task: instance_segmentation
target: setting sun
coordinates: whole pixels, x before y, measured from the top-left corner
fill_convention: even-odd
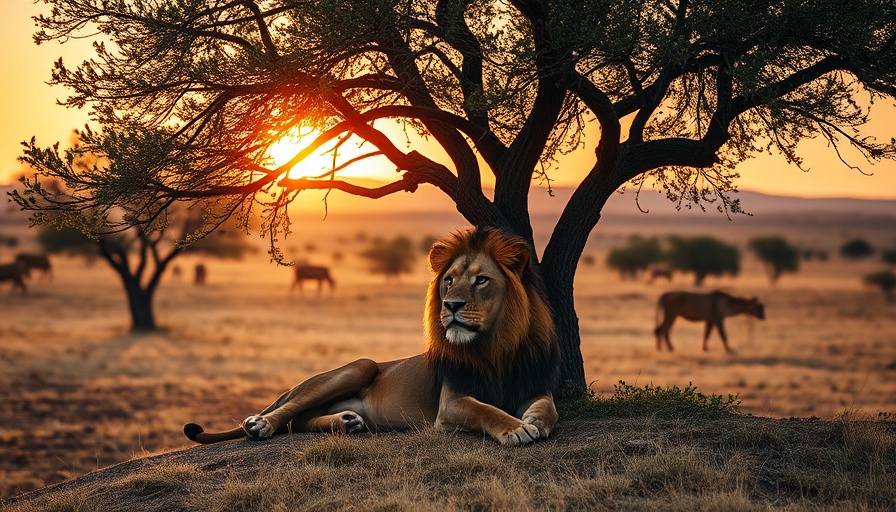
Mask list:
[[[323,175],[331,171],[334,167],[338,168],[336,178],[360,178],[380,180],[388,180],[395,179],[396,175],[393,165],[383,158],[372,157],[351,163],[343,168],[339,168],[347,162],[370,151],[366,148],[359,148],[357,143],[350,139],[339,147],[335,154],[335,160],[332,144],[328,144],[289,169],[288,178],[315,177]],[[274,166],[281,166],[286,164],[309,144],[320,132],[312,131],[298,135],[287,135],[271,145],[267,152]]]

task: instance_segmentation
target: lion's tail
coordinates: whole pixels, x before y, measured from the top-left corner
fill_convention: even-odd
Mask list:
[[[227,431],[212,433],[206,433],[200,425],[193,423],[189,423],[184,426],[184,434],[191,440],[203,444],[208,444],[245,437],[246,433],[241,426]]]

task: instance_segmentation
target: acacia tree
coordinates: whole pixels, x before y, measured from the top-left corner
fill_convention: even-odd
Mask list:
[[[142,132],[138,129],[122,132],[110,129],[100,134],[89,130],[78,132],[80,142],[60,155],[58,148],[40,149],[33,140],[26,144],[21,160],[37,172],[33,178],[22,177],[25,192],[13,191],[10,196],[22,206],[36,211],[31,221],[44,227],[38,239],[48,252],[69,252],[92,256],[99,255],[118,275],[124,287],[130,314],[132,331],[147,331],[156,329],[153,299],[166,269],[187,248],[187,243],[206,233],[205,210],[198,205],[188,208],[144,191],[135,177],[153,167],[153,162],[166,151],[167,137],[164,132]],[[233,244],[217,244],[214,237],[206,243],[193,249],[226,256],[233,256]],[[158,202],[168,202],[163,209]]]
[[[727,274],[735,276],[740,272],[740,252],[738,248],[710,236],[698,236],[689,238],[681,237],[670,237],[670,248],[667,254],[667,258],[671,268],[685,272],[694,272],[694,285],[700,287],[708,276],[721,276]]]
[[[373,198],[430,185],[446,193],[469,223],[505,228],[528,240],[539,260],[562,346],[564,382],[584,389],[585,384],[572,284],[579,258],[609,196],[626,183],[654,183],[675,200],[712,203],[722,210],[737,211],[740,205],[724,193],[734,189],[735,165],[760,150],[776,150],[798,166],[797,143],[820,135],[837,148],[851,145],[870,160],[894,157],[896,142],[880,143],[860,132],[870,113],[860,100],[896,97],[896,5],[890,0],[671,0],[663,3],[640,0],[424,0],[310,1],[276,0],[48,0],[53,12],[36,18],[38,43],[94,34],[114,44],[96,44],[96,57],[73,68],[57,61],[51,81],[73,90],[68,106],[91,105],[96,121],[114,123],[122,116],[137,124],[172,127],[170,161],[191,162],[184,172],[159,173],[140,183],[147,193],[182,199],[215,197],[262,202],[271,236],[288,229],[284,209],[305,189],[331,189]],[[534,180],[562,170],[551,165],[559,154],[581,147],[588,120],[600,135],[592,157],[577,174],[584,175],[541,251],[536,250],[528,209],[528,194]],[[385,159],[401,173],[393,183],[367,189],[340,178],[340,169],[363,162],[365,157]],[[318,134],[288,162],[278,167],[265,160],[269,146],[286,135],[313,131]],[[308,155],[332,149],[333,169],[322,176],[294,179],[286,172]],[[426,149],[408,150],[402,130],[390,130],[390,119],[431,139],[448,157],[443,161]],[[352,155],[338,152],[347,141],[364,141],[367,153]],[[494,177],[494,197],[483,193],[483,173]]]
[[[753,238],[749,241],[748,246],[765,265],[772,285],[774,285],[783,273],[788,272],[796,272],[799,268],[799,250],[784,238],[780,236],[765,236]]]
[[[662,261],[664,256],[662,248],[658,239],[654,237],[645,238],[635,235],[630,237],[626,246],[611,248],[607,258],[607,265],[611,268],[618,270],[622,279],[630,278],[635,279],[640,271],[646,270],[651,265]]]

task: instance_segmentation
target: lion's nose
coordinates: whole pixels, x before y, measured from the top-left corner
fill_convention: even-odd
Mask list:
[[[443,301],[443,306],[451,312],[455,313],[463,307],[467,303],[463,301]]]

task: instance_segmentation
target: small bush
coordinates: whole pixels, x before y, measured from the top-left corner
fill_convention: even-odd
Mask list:
[[[869,274],[864,276],[863,280],[865,284],[878,287],[884,294],[888,301],[894,301],[894,290],[896,290],[896,274],[891,270],[885,270]]]
[[[647,416],[670,419],[718,418],[737,413],[740,402],[736,395],[730,395],[726,398],[715,394],[708,396],[697,392],[695,387],[689,385],[683,388],[676,386],[665,388],[647,385],[642,388],[633,386],[621,381],[614,386],[614,394],[608,397],[599,396],[592,392],[580,399],[561,403],[561,415],[595,417],[624,417]]]
[[[853,239],[846,242],[841,246],[840,251],[841,255],[849,259],[861,259],[869,256],[874,253],[874,248],[870,243],[863,239]]]

